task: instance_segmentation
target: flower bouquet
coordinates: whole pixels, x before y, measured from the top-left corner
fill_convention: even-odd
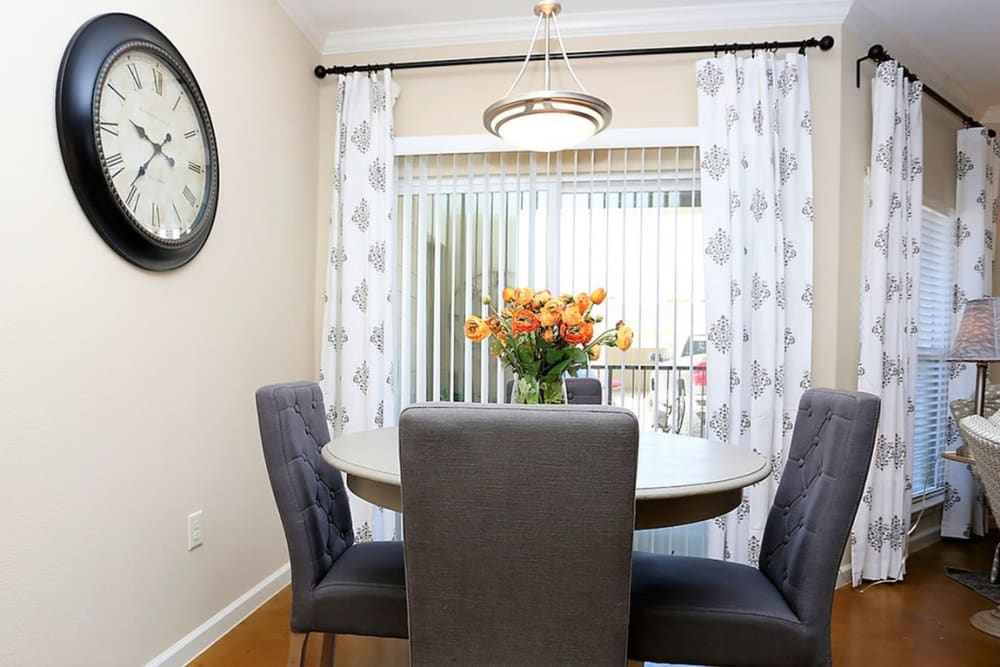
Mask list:
[[[589,294],[553,296],[548,289],[537,291],[530,288],[504,288],[502,295],[503,307],[498,313],[493,307],[488,317],[468,316],[464,328],[465,334],[471,341],[480,342],[490,338],[489,348],[492,355],[497,357],[515,373],[512,401],[519,403],[566,403],[565,374],[576,375],[579,370],[587,367],[588,361],[599,358],[601,346],[616,347],[623,351],[628,350],[632,341],[632,330],[621,321],[614,327],[594,337],[594,325],[604,318],[592,314],[592,306],[601,304],[607,296],[605,290],[599,287]],[[482,302],[490,307],[492,301],[487,295]]]

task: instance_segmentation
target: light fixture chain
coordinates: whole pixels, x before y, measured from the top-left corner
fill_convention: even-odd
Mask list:
[[[579,88],[585,93],[590,93],[581,82],[577,76],[568,58],[566,49],[562,39],[555,13],[552,13],[551,19],[555,28],[556,36],[560,46],[564,61],[573,79]]]
[[[503,98],[507,98],[516,87],[525,73],[527,65],[530,61],[532,54],[534,45],[537,39],[542,20],[543,20],[544,16],[540,14],[536,23],[535,30],[528,49],[526,57],[519,72],[514,81],[507,91],[503,96]]]

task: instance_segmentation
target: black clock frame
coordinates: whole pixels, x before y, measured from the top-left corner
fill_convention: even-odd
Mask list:
[[[177,268],[192,260],[205,244],[213,226],[218,201],[219,179],[218,153],[211,119],[201,91],[190,68],[174,45],[152,25],[132,15],[120,13],[110,13],[95,17],[81,26],[69,41],[60,66],[56,91],[56,124],[64,165],[78,201],[96,231],[119,255],[136,265],[152,271],[164,271]],[[204,139],[208,147],[210,159],[208,179],[200,221],[188,238],[178,241],[157,240],[131,221],[117,196],[108,183],[98,147],[97,107],[100,92],[97,88],[113,58],[122,52],[122,48],[148,48],[175,68],[182,81],[189,89],[191,101],[204,126]]]

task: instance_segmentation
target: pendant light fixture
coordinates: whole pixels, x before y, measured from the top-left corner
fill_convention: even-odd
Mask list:
[[[587,93],[572,68],[555,18],[562,9],[559,2],[543,1],[535,5],[534,12],[538,19],[528,52],[520,71],[503,98],[490,105],[483,113],[484,124],[489,132],[522,149],[546,152],[562,150],[575,146],[605,129],[611,120],[611,108],[605,101]],[[510,96],[523,76],[532,55],[532,50],[543,22],[544,26],[544,90]],[[581,91],[552,90],[550,70],[550,23],[554,29],[567,69]]]

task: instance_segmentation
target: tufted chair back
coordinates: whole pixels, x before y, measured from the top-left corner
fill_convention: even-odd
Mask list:
[[[264,386],[255,393],[265,462],[289,551],[293,597],[292,626],[301,626],[310,615],[313,589],[324,578],[338,558],[355,541],[348,499],[340,472],[322,462],[320,450],[329,440],[322,393],[318,385],[309,381]]]
[[[806,627],[828,626],[838,567],[861,496],[869,468],[880,410],[880,399],[872,394],[826,389],[810,389],[803,394],[795,421],[787,462],[763,534],[759,568],[782,594],[789,605]]]

